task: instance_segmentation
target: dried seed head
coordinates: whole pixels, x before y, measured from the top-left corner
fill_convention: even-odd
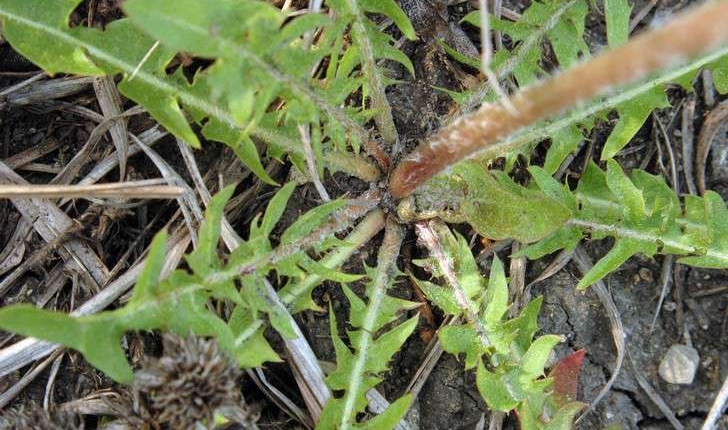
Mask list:
[[[146,399],[141,396],[129,392],[125,390],[121,390],[118,397],[103,399],[112,412],[111,415],[117,416],[121,426],[118,428],[139,429],[145,430],[152,429],[158,429],[161,427],[155,420],[147,405]]]
[[[225,355],[219,349],[216,341],[193,337],[186,339],[166,334],[163,340],[164,352],[163,356],[157,359],[144,358],[141,369],[135,375],[135,388],[149,398],[150,411],[155,415],[156,421],[175,429],[194,429],[196,422],[211,423],[215,410],[225,407],[239,407],[242,403],[242,397],[238,389],[237,381],[240,374],[239,368]]]
[[[70,411],[60,409],[47,411],[40,407],[34,406],[30,408],[22,408],[10,410],[0,418],[0,429],[5,430],[84,430],[84,424],[82,417]]]

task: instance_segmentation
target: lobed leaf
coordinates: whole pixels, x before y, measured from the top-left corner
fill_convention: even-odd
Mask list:
[[[496,178],[477,163],[465,162],[456,166],[453,171],[456,179],[464,190],[465,196],[460,205],[460,211],[463,217],[481,236],[497,240],[511,238],[527,243],[534,242],[551,234],[564,224],[570,218],[570,210],[561,203],[539,192],[535,192],[518,186],[505,175],[500,175]]]
[[[728,231],[721,221],[728,213],[725,202],[715,192],[708,192],[704,197],[686,196],[683,206],[662,178],[634,169],[629,178],[615,161],[609,160],[605,173],[593,163],[589,163],[574,193],[559,185],[541,169],[532,166],[530,169],[539,188],[551,197],[559,200],[573,212],[572,217],[550,236],[522,250],[521,254],[533,259],[560,249],[572,249],[587,231],[594,240],[609,236],[615,237],[614,247],[579,281],[578,288],[585,288],[618,268],[630,257],[639,253],[649,256],[659,253],[681,255],[680,262],[700,267],[728,268]]]
[[[393,223],[389,223],[385,232],[384,244],[380,250],[377,271],[369,271],[371,279],[366,288],[367,303],[354,294],[348,287],[344,286],[344,291],[351,304],[349,323],[354,328],[348,332],[351,347],[347,346],[340,338],[334,312],[330,309],[331,332],[336,354],[337,368],[327,376],[327,383],[333,391],[343,391],[343,396],[331,398],[326,404],[317,428],[324,429],[344,429],[357,427],[380,428],[394,428],[406,411],[411,398],[406,396],[393,403],[381,415],[361,425],[357,421],[357,415],[362,412],[367,404],[366,392],[381,382],[379,375],[388,369],[388,364],[395,353],[399,351],[416,326],[419,316],[417,315],[388,329],[383,328],[397,319],[399,313],[407,309],[412,309],[416,304],[387,296],[387,292],[394,280],[396,273],[396,259],[401,241],[400,227]]]

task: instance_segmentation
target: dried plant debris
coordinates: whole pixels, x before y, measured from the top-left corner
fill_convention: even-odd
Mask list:
[[[155,421],[164,428],[177,429],[194,429],[198,423],[209,424],[214,423],[214,413],[219,413],[247,428],[255,428],[256,414],[245,403],[238,386],[240,371],[236,364],[220,350],[216,341],[195,337],[183,338],[173,335],[165,335],[163,339],[164,354],[159,358],[145,358],[142,363],[142,368],[135,373],[134,388],[142,398],[148,400],[148,409]],[[144,414],[135,414],[144,421],[148,421]],[[136,411],[144,409],[137,406]]]
[[[39,406],[34,405],[27,408],[22,408],[12,409],[6,412],[0,419],[0,429],[5,430],[82,430],[85,428],[83,419],[78,415],[70,411],[59,409],[46,410]]]

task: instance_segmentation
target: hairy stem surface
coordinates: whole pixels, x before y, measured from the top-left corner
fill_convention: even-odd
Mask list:
[[[716,2],[702,6],[659,29],[647,32],[625,45],[605,53],[532,87],[522,90],[511,97],[510,102],[517,112],[512,111],[503,104],[487,104],[474,113],[462,117],[443,129],[421,144],[395,168],[390,178],[390,191],[395,198],[402,198],[412,193],[418,186],[455,163],[475,154],[490,144],[506,137],[516,131],[535,122],[559,113],[581,101],[587,100],[607,92],[614,87],[641,79],[649,74],[704,52],[715,49],[728,42],[728,2]]]

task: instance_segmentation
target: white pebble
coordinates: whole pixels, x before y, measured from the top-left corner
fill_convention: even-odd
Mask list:
[[[667,382],[673,384],[692,384],[699,364],[699,355],[696,349],[690,346],[682,344],[673,344],[667,351],[659,365],[658,371],[661,378]]]

